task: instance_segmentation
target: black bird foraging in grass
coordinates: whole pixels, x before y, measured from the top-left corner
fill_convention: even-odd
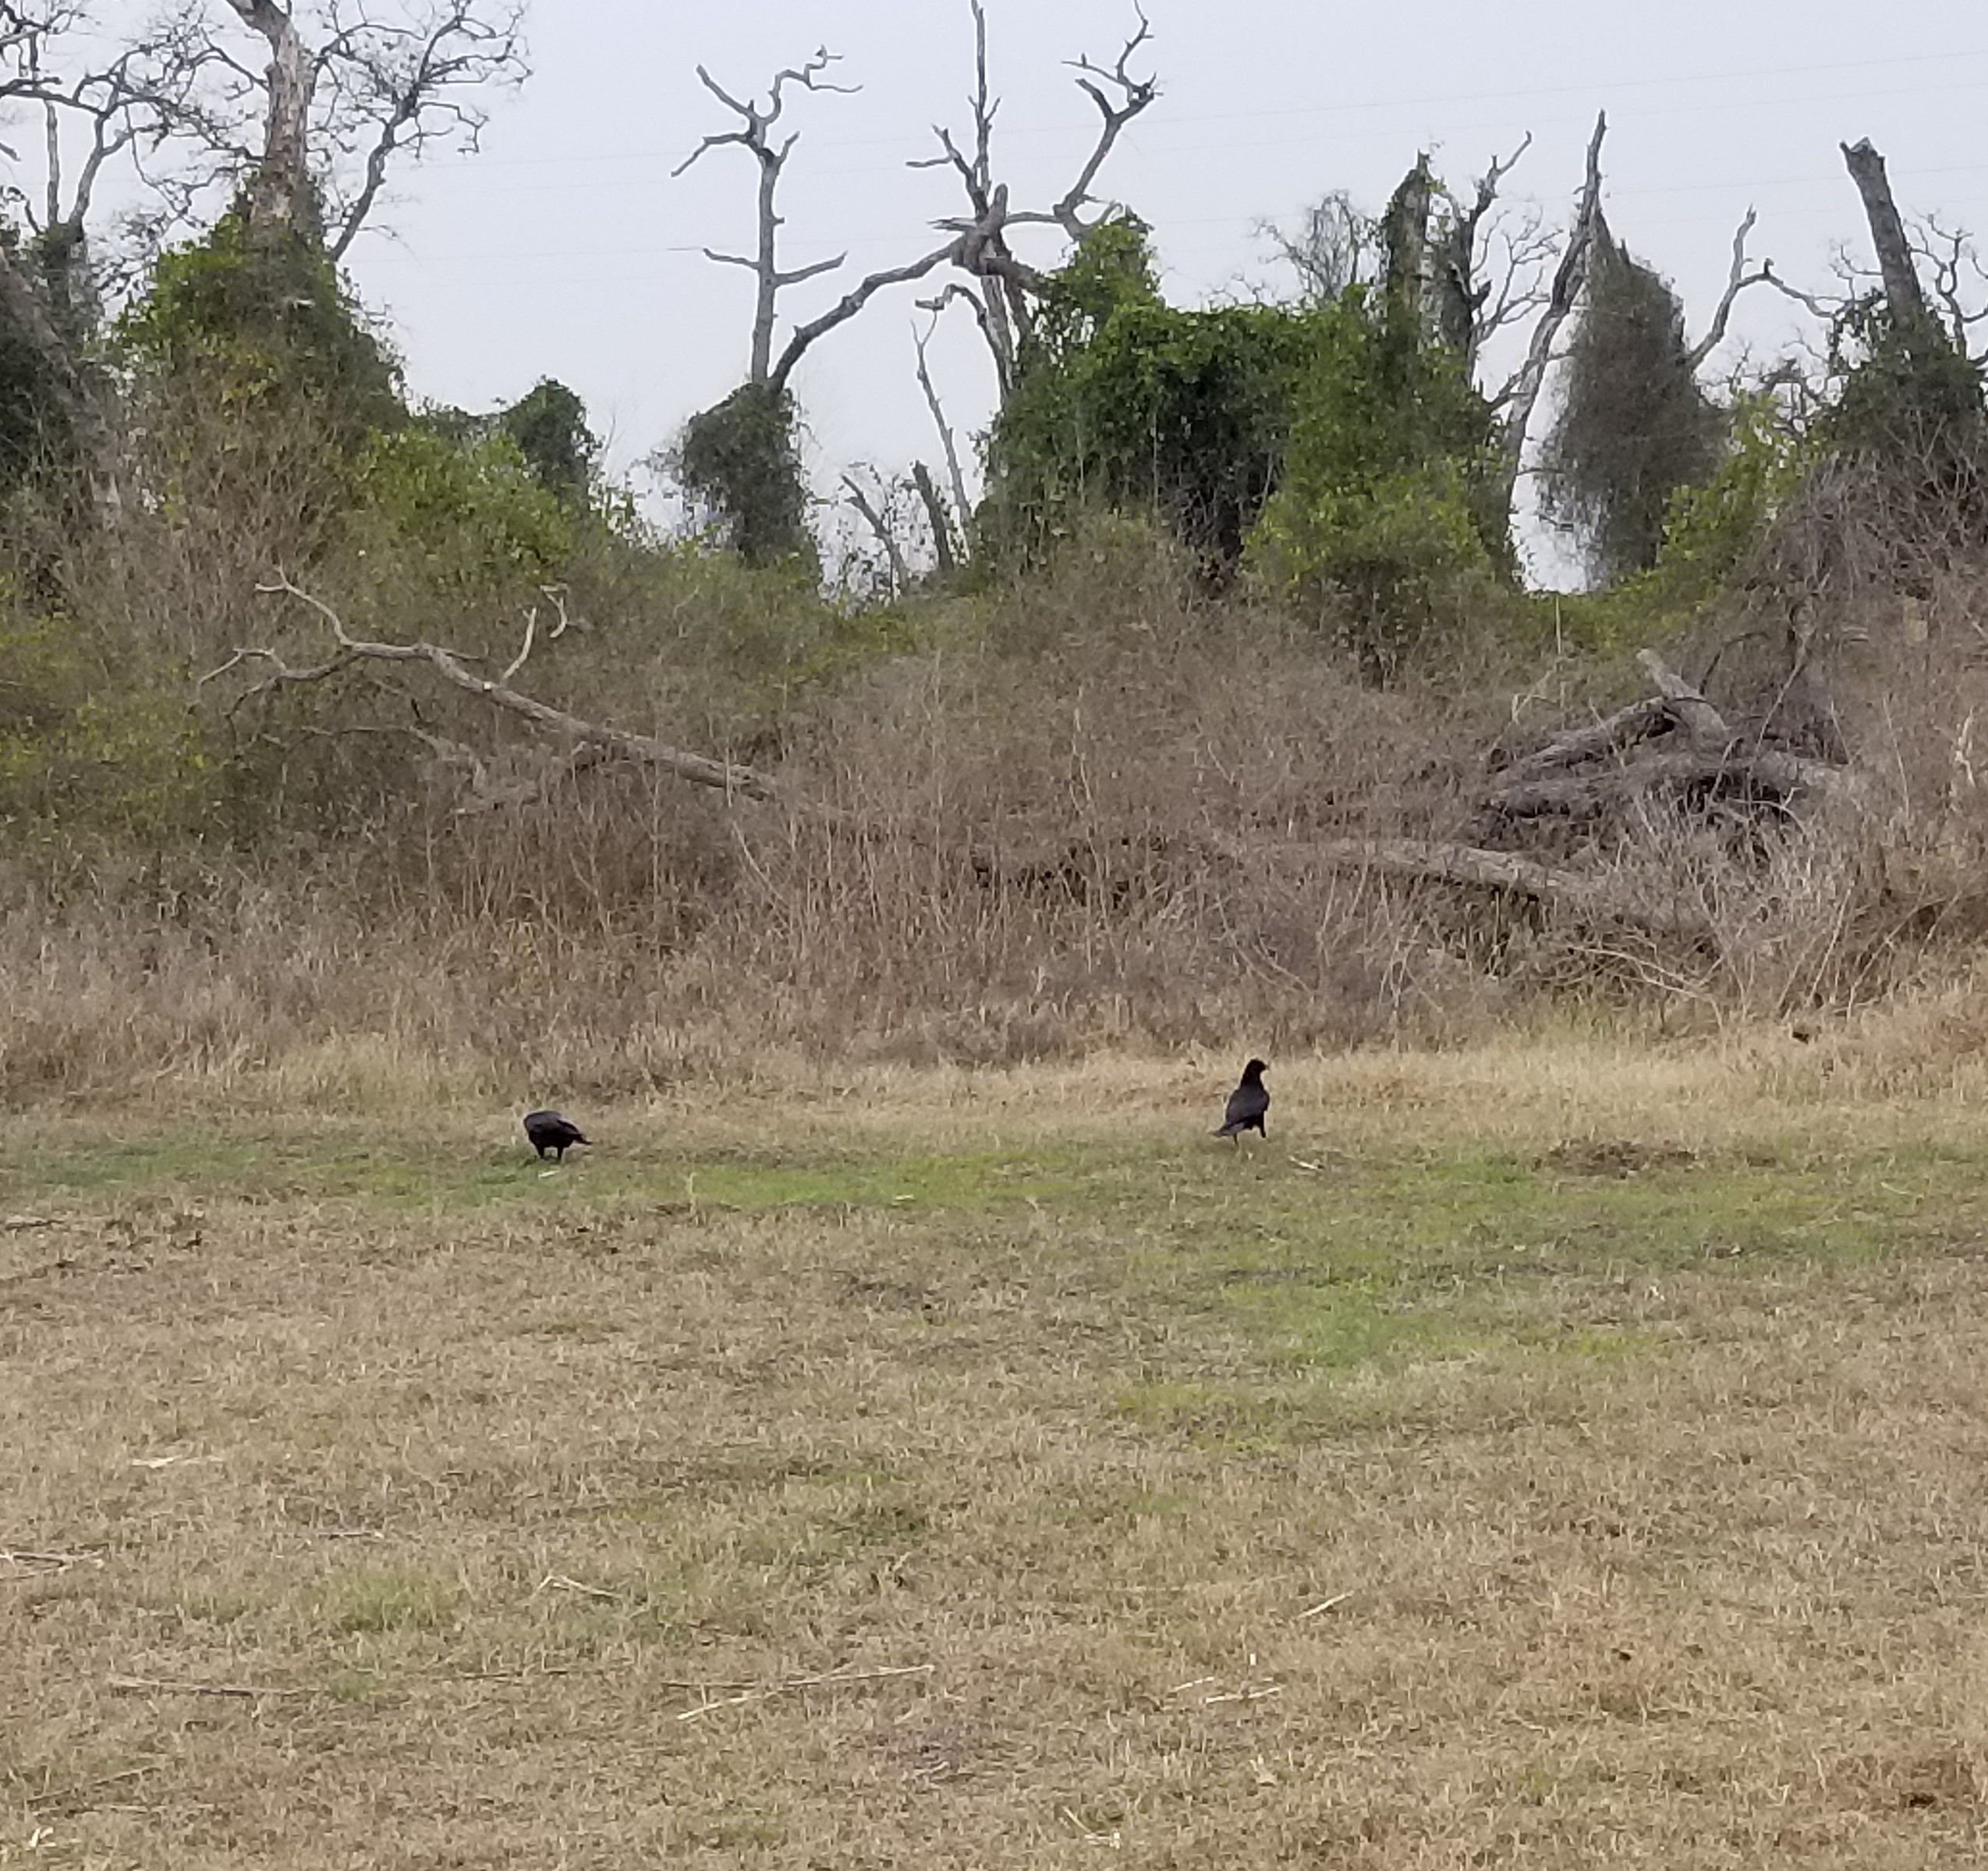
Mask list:
[[[579,1128],[561,1114],[551,1110],[537,1110],[526,1114],[522,1122],[526,1135],[541,1160],[550,1152],[562,1164],[565,1150],[573,1144],[590,1144]]]
[[[1265,1118],[1270,1104],[1270,1096],[1262,1081],[1267,1062],[1253,1058],[1246,1062],[1240,1082],[1227,1100],[1224,1123],[1214,1135],[1238,1139],[1242,1132],[1253,1129],[1267,1140]]]

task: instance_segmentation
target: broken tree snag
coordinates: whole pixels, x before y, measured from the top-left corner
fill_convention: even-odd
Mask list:
[[[268,672],[242,698],[267,694],[288,685],[318,682],[364,661],[421,664],[455,687],[544,732],[601,751],[569,762],[574,771],[608,757],[640,764],[732,796],[764,800],[776,796],[774,780],[757,769],[675,747],[660,739],[586,721],[511,687],[509,681],[478,676],[455,652],[435,644],[374,642],[352,636],[332,607],[285,577],[258,587],[258,590],[291,596],[312,609],[330,627],[336,647],[325,661],[301,668],[290,665],[275,651],[263,647],[243,648],[200,680],[202,686],[240,666],[263,664]],[[528,649],[511,664],[505,677],[516,673],[530,652]]]
[[[1636,660],[1696,745],[1723,749],[1731,742],[1733,734],[1721,714],[1701,693],[1669,668],[1655,650],[1646,648],[1638,653]]]
[[[1929,321],[1930,314],[1911,253],[1910,245],[1888,181],[1883,158],[1866,138],[1853,145],[1841,145],[1846,165],[1861,197],[1876,255],[1883,289],[1892,318],[1900,327],[1909,328]]]
[[[926,510],[933,536],[937,569],[941,577],[949,577],[958,569],[951,522],[943,499],[926,464],[921,461],[912,463],[912,475],[914,487]]]

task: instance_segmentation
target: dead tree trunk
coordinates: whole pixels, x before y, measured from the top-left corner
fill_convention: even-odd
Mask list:
[[[242,20],[268,41],[271,55],[266,76],[268,103],[263,147],[248,197],[250,231],[257,239],[274,243],[299,233],[315,235],[314,200],[309,168],[309,117],[316,71],[289,9],[275,0],[229,0]]]
[[[1928,307],[1912,256],[1909,242],[1889,184],[1883,158],[1866,138],[1855,145],[1841,145],[1847,167],[1861,197],[1876,252],[1887,303],[1894,322],[1902,330],[1912,330],[1931,321]]]
[[[101,396],[53,315],[42,282],[30,275],[16,253],[0,243],[0,321],[11,324],[35,355],[57,412],[73,438],[97,516],[113,523],[122,509],[119,439]]]
[[[958,569],[951,523],[943,499],[925,462],[914,462],[912,473],[914,486],[926,510],[933,535],[937,567],[942,577],[951,576]]]
[[[1400,184],[1391,200],[1381,223],[1386,268],[1384,285],[1388,328],[1401,342],[1419,345],[1423,338],[1424,299],[1426,289],[1430,214],[1433,200],[1433,183],[1428,156],[1425,151]]]

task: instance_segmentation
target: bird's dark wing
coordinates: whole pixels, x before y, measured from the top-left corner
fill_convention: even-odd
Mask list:
[[[1230,1130],[1256,1122],[1267,1114],[1270,1102],[1267,1091],[1260,1082],[1239,1085],[1228,1097],[1224,1114],[1224,1129]]]

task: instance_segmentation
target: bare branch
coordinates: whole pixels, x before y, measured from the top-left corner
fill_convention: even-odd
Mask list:
[[[774,276],[776,286],[784,288],[838,269],[846,262],[848,254],[845,252],[835,257],[791,270],[778,272]]]
[[[929,370],[927,347],[937,322],[938,311],[934,309],[930,324],[922,335],[914,328],[917,379],[933,418],[941,445],[953,496],[962,527],[970,511],[963,473],[955,438]],[[962,288],[956,289],[970,299],[972,296]]]
[[[850,503],[877,539],[884,551],[890,572],[893,596],[903,591],[911,584],[910,573],[902,547],[884,516],[852,473],[844,473],[841,482],[849,497]]]
[[[1507,505],[1517,478],[1529,428],[1552,356],[1554,342],[1573,309],[1586,278],[1600,211],[1600,154],[1607,126],[1605,113],[1599,113],[1586,154],[1586,175],[1572,229],[1550,286],[1546,305],[1533,330],[1526,358],[1506,395],[1501,441]]]
[[[1086,57],[1068,62],[1075,70],[1094,76],[1101,83],[1081,76],[1076,81],[1099,109],[1103,121],[1098,140],[1068,190],[1050,212],[1074,241],[1088,231],[1078,211],[1093,199],[1091,186],[1125,126],[1149,107],[1159,94],[1156,79],[1133,77],[1129,63],[1151,37],[1151,27],[1142,9],[1135,7],[1139,27],[1128,40],[1111,68],[1100,67]],[[1116,101],[1103,88],[1108,86],[1118,94]]]
[[[1757,219],[1756,211],[1750,206],[1734,236],[1731,269],[1727,285],[1705,335],[1687,353],[1687,363],[1695,372],[1724,338],[1734,304],[1741,292],[1752,285],[1774,282],[1771,260],[1763,261],[1757,270],[1748,271],[1745,242]]]
[[[884,269],[868,275],[833,307],[815,318],[794,328],[777,362],[761,377],[776,392],[783,390],[806,349],[824,335],[856,316],[876,293],[891,285],[915,282],[955,255],[959,244],[956,240],[903,266]]]
[[[211,680],[246,661],[268,661],[275,670],[266,686],[319,680],[360,661],[421,664],[431,668],[452,686],[551,733],[597,745],[614,756],[668,772],[689,782],[740,796],[764,799],[774,796],[774,781],[758,770],[679,749],[655,737],[594,724],[509,687],[508,680],[477,676],[453,650],[428,643],[399,643],[372,641],[352,636],[334,608],[283,576],[258,587],[258,590],[289,595],[313,610],[331,631],[338,652],[321,664],[299,671],[266,649],[242,650],[204,680]]]
[[[967,286],[956,281],[949,282],[934,299],[917,301],[921,308],[938,314],[956,300],[964,302],[970,308],[988,348],[994,367],[998,400],[1005,404],[1012,390],[1013,363],[1012,342],[1004,344],[1001,334],[1007,328],[997,324],[994,300],[995,288],[991,283],[986,298]]]
[[[1834,319],[1843,310],[1843,300],[1827,299],[1795,287],[1772,271],[1772,261],[1763,262],[1761,274],[1762,282],[1770,286],[1827,324]]]

